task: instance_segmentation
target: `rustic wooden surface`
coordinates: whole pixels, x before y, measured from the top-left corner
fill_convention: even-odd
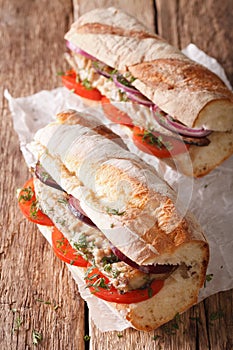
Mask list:
[[[0,14],[1,45],[0,66],[1,77],[0,88],[2,97],[0,101],[1,115],[0,140],[1,150],[0,157],[1,171],[0,175],[1,221],[0,266],[1,279],[0,290],[0,350],[22,350],[35,348],[32,343],[32,333],[34,329],[43,335],[43,339],[36,348],[50,350],[76,349],[81,350],[89,347],[96,350],[127,349],[139,350],[144,349],[189,350],[198,349],[229,350],[233,348],[233,292],[229,291],[220,293],[209,298],[180,316],[180,320],[171,321],[168,325],[148,334],[130,329],[123,332],[115,332],[101,333],[91,322],[90,327],[91,342],[84,342],[83,338],[87,331],[85,327],[85,312],[84,303],[80,298],[75,284],[64,265],[54,257],[48,244],[33,224],[23,219],[18,210],[15,198],[15,190],[28,178],[28,172],[19,148],[18,139],[13,129],[11,117],[6,100],[2,96],[6,87],[14,97],[29,95],[43,89],[52,89],[61,83],[55,73],[65,68],[65,63],[62,56],[64,49],[63,36],[75,17],[96,6],[116,4],[137,16],[152,29],[155,17],[159,33],[175,45],[181,48],[192,42],[219,60],[223,65],[232,84],[233,80],[232,12],[233,2],[229,0],[222,1],[206,0],[156,0],[156,10],[152,0],[130,0],[126,1],[96,0],[90,1],[72,0],[20,0],[0,0]]]

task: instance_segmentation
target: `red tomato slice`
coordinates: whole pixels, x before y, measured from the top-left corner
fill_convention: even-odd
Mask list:
[[[54,226],[53,222],[51,221],[49,217],[42,212],[38,207],[36,198],[34,188],[33,178],[32,178],[26,182],[23,187],[20,191],[19,195],[18,200],[19,207],[21,211],[27,219],[37,224],[49,226]]]
[[[134,126],[133,131],[133,136],[132,136],[134,144],[141,150],[146,153],[153,155],[159,158],[168,158],[188,151],[189,146],[183,142],[177,139],[167,136],[165,136],[155,132],[152,133],[138,127]]]
[[[91,88],[86,88],[83,84],[76,81],[76,74],[74,70],[68,70],[65,75],[62,76],[62,81],[63,85],[67,87],[69,90],[73,90],[74,92],[75,93],[80,96],[88,99],[97,101],[101,100],[102,95],[101,94],[98,89],[90,87]]]
[[[53,228],[52,237],[52,245],[54,252],[58,258],[59,258],[63,261],[72,265],[82,267],[86,267],[87,265],[87,261],[79,255],[77,254],[77,250],[73,249],[69,242],[59,230],[55,227]]]
[[[126,304],[137,303],[146,300],[155,295],[160,291],[164,284],[164,280],[153,280],[150,286],[144,289],[139,289],[130,291],[123,294],[120,294],[115,287],[108,285],[109,281],[107,277],[102,274],[97,268],[92,267],[92,265],[88,264],[88,271],[87,275],[86,280],[87,285],[92,293],[99,298],[109,302],[119,303]]]
[[[108,119],[115,123],[120,124],[131,126],[133,126],[132,120],[131,119],[128,115],[128,114],[120,110],[110,103],[110,101],[107,97],[103,96],[101,100],[103,110]]]

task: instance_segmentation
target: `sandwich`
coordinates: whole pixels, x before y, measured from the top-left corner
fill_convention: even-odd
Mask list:
[[[97,102],[102,105],[105,115],[113,122],[122,125],[140,150],[162,159],[168,165],[177,168],[187,176],[201,177],[207,174],[233,153],[233,93],[225,85],[220,78],[203,66],[191,60],[156,34],[148,32],[145,26],[129,15],[114,7],[101,9],[96,9],[81,16],[71,27],[65,36],[68,51],[65,56],[72,69],[62,76],[63,84],[86,100]]]
[[[56,255],[77,270],[78,274],[86,284],[86,288],[92,298],[96,298],[107,305],[115,313],[128,322],[130,326],[142,331],[150,331],[167,322],[196,303],[198,299],[198,293],[204,282],[209,258],[209,247],[201,228],[189,210],[182,211],[176,201],[176,195],[170,186],[159,177],[154,168],[120,145],[119,138],[103,125],[98,125],[94,117],[71,110],[58,113],[56,120],[38,131],[28,148],[35,158],[33,176],[21,189],[18,198],[20,209],[28,219],[46,228],[51,235],[52,246]]]

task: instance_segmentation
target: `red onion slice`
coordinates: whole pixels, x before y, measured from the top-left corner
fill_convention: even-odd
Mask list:
[[[138,94],[126,92],[127,97],[134,102],[135,102],[139,104],[141,104],[145,106],[149,107],[153,106],[153,102],[148,99],[143,95],[142,94]]]
[[[79,48],[69,41],[68,42],[67,40],[66,45],[70,50],[87,58],[92,60],[96,60],[96,58],[95,57],[91,55]]]
[[[37,162],[35,169],[35,174],[38,179],[43,183],[58,190],[65,191],[62,188],[50,175],[42,166],[40,163],[41,162]]]
[[[200,128],[190,128],[173,120],[172,121],[172,117],[163,113],[158,106],[154,105],[153,105],[152,109],[154,113],[154,116],[157,122],[162,126],[168,130],[172,132],[177,133],[184,136],[195,137],[199,138],[208,136],[212,131],[210,130],[205,129],[204,127]]]
[[[170,273],[175,269],[178,267],[175,265],[166,264],[160,265],[161,264],[151,265],[139,265],[123,254],[119,249],[114,246],[111,246],[111,248],[113,252],[119,259],[127,264],[132,267],[141,271],[142,272],[149,274],[149,273],[154,274],[165,274]]]
[[[70,210],[76,218],[77,218],[84,223],[92,227],[94,227],[97,229],[98,229],[96,226],[86,214],[81,207],[80,204],[79,200],[72,196],[70,196],[68,200],[68,206]]]
[[[125,92],[141,95],[141,94],[136,88],[135,89],[125,77],[124,79],[124,76],[119,74],[115,74],[111,77],[113,77],[113,80],[116,86]]]

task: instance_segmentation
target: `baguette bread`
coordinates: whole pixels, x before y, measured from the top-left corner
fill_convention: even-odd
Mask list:
[[[107,131],[97,127],[91,118],[71,110],[58,114],[56,122],[51,123],[36,133],[34,141],[28,147],[46,170],[63,189],[67,193],[78,199],[82,209],[98,228],[93,236],[103,236],[102,240],[109,242],[123,253],[128,258],[139,266],[164,265],[172,265],[176,268],[166,276],[163,287],[156,295],[142,302],[124,304],[112,302],[109,305],[120,313],[134,328],[149,331],[158,327],[173,318],[177,313],[182,312],[197,302],[199,290],[204,283],[209,257],[209,251],[208,244],[200,227],[193,216],[189,212],[181,213],[176,202],[176,196],[174,192],[157,174],[154,169],[113,141],[113,134],[106,138]],[[71,224],[71,219],[66,220],[69,224],[64,228],[56,218],[54,211],[44,207],[45,197],[49,198],[51,208],[56,207],[51,201],[56,199],[56,189],[49,195],[41,195],[48,185],[35,186],[37,198],[42,208],[63,233],[70,241],[69,228],[74,233],[76,224]],[[130,270],[127,278],[146,278],[140,272]],[[67,215],[59,210],[59,216],[63,218]]]
[[[172,158],[163,159],[170,165],[177,165],[186,175],[198,177],[208,173],[233,153],[233,94],[217,76],[206,68],[191,60],[177,49],[155,34],[149,33],[145,27],[135,19],[119,10],[112,7],[107,9],[97,9],[85,14],[76,21],[65,36],[66,40],[122,74],[129,74],[134,78],[132,85],[165,113],[189,128],[203,128],[213,131],[209,137],[210,143],[205,148],[194,145],[190,146],[189,152],[194,169],[187,165],[187,158],[185,154],[181,154]],[[102,77],[95,86],[104,93]],[[158,124],[155,119],[149,126],[155,130]],[[136,126],[138,123],[133,112],[130,116]],[[147,122],[143,121],[138,125],[146,128]],[[120,109],[125,103],[118,104]]]

